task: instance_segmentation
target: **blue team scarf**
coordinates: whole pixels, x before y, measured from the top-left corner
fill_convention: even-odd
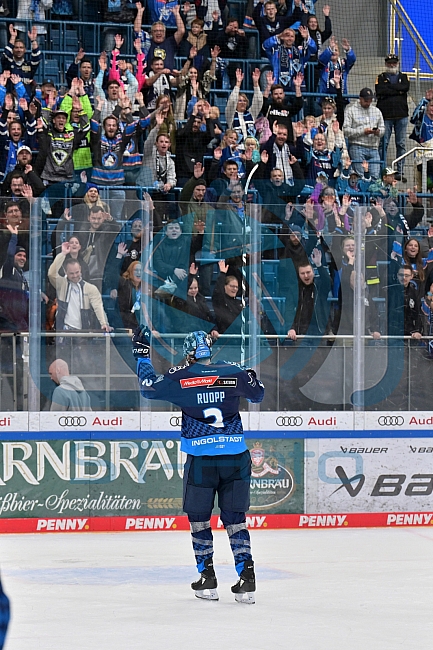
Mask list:
[[[41,20],[40,7],[40,0],[31,0],[30,5],[30,11],[33,15],[33,20],[37,21]]]

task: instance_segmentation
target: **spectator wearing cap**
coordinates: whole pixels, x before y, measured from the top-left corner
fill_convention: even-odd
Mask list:
[[[68,115],[68,120],[65,127],[75,132],[81,128],[80,115],[83,111],[87,115],[90,121],[93,114],[93,110],[88,96],[85,91],[83,81],[77,78],[72,81],[70,89],[61,102],[60,109],[66,111]],[[81,172],[85,170],[90,177],[92,170],[92,158],[90,144],[90,130],[82,138],[78,146],[73,153],[73,161],[76,180],[78,180]],[[79,98],[80,109],[77,101],[73,107],[74,98]]]
[[[32,158],[32,152],[29,146],[25,145],[21,145],[17,151],[17,163],[14,170],[7,174],[2,185],[2,196],[14,196],[18,195],[17,191],[17,187],[22,185],[16,179],[22,178],[22,184],[31,186],[33,197],[38,197],[45,189],[43,182],[37,174],[33,171]],[[15,178],[15,183],[12,182]],[[15,187],[12,187],[14,183]]]
[[[381,173],[381,180],[377,180],[371,184],[369,190],[372,195],[380,197],[385,200],[389,196],[395,199],[398,197],[398,193],[396,175],[396,171],[390,167],[384,167]]]
[[[74,171],[73,158],[73,153],[80,145],[81,141],[90,128],[89,119],[83,110],[78,96],[73,98],[73,107],[79,111],[80,128],[75,130],[67,130],[66,126],[69,115],[66,111],[60,109],[50,112],[51,125],[48,120],[49,109],[44,109],[44,117],[42,127],[38,129],[39,152],[35,164],[35,170],[42,178],[46,186],[65,181],[72,180]]]
[[[10,71],[11,75],[15,74],[19,76],[25,86],[29,96],[33,93],[30,85],[35,75],[42,58],[42,54],[39,48],[37,37],[39,33],[34,25],[28,33],[31,43],[31,53],[30,58],[26,56],[26,46],[24,40],[18,37],[18,33],[12,24],[9,27],[10,37],[8,45],[5,48],[1,59],[2,69]],[[11,82],[9,81],[10,86],[7,90],[12,90]]]
[[[83,87],[85,93],[88,97],[93,110],[94,105],[95,85],[95,81],[93,75],[93,68],[90,59],[86,58],[84,50],[81,47],[74,60],[66,71],[66,80],[69,88],[70,88],[74,79],[79,78],[83,81]]]
[[[379,143],[385,132],[385,127],[383,117],[381,111],[372,105],[373,97],[373,91],[366,87],[361,90],[359,96],[359,100],[350,105],[346,108],[343,129],[345,135],[349,141],[349,154],[353,162],[353,168],[362,175],[362,163],[365,159],[368,163],[372,179],[378,179],[380,175],[380,164]]]
[[[387,150],[393,129],[395,140],[397,158],[403,155],[406,151],[406,137],[408,122],[408,101],[407,101],[410,84],[407,75],[399,71],[399,58],[394,54],[388,54],[385,59],[385,71],[377,77],[375,85],[375,91],[377,99],[377,107],[381,112],[383,116],[385,125],[385,133],[383,139],[383,158],[386,164],[387,158]],[[408,182],[403,175],[404,159],[397,163],[397,172],[394,178],[398,181]]]
[[[46,108],[48,107],[52,110],[59,108],[59,104],[60,100],[55,84],[52,79],[46,79],[42,82],[40,90],[36,90],[35,96],[40,103],[42,108]]]

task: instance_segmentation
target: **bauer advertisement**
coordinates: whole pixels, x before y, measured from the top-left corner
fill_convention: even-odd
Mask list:
[[[433,511],[433,439],[416,437],[407,439],[385,438],[329,439],[306,440],[306,513],[403,512],[424,512]]]

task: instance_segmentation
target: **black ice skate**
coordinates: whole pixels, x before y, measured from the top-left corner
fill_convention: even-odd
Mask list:
[[[210,600],[220,600],[216,589],[218,585],[213,565],[213,560],[210,558],[205,561],[205,568],[200,577],[196,582],[191,583],[191,587],[195,592],[195,596],[198,598]]]
[[[240,603],[247,604],[255,604],[255,598],[254,594],[256,587],[254,568],[254,561],[249,561],[244,563],[244,568],[240,575],[238,582],[235,585],[231,587],[231,591],[235,594],[235,600]]]

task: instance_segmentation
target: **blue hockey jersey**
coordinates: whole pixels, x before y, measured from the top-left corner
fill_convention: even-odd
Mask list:
[[[206,365],[201,363],[170,368],[166,374],[157,376],[149,359],[138,360],[137,371],[141,393],[146,398],[168,401],[182,408],[181,448],[183,452],[196,456],[208,455],[237,454],[247,450],[239,409],[240,398],[244,397],[254,403],[261,402],[264,396],[264,386],[258,379],[254,370],[245,369],[238,365],[222,361]]]

